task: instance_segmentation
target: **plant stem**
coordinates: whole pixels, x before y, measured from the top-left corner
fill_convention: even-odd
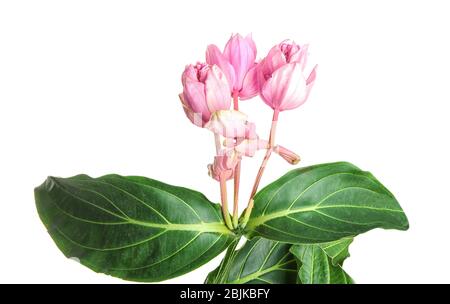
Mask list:
[[[241,165],[241,161],[239,161],[236,166],[235,168],[234,177],[234,186],[233,207],[233,227],[237,229],[238,223],[238,216],[239,218],[238,211],[239,192],[240,184],[240,177]],[[238,91],[233,91],[233,106],[234,110],[239,110],[239,104]]]
[[[237,91],[233,91],[232,95],[233,99],[233,109],[235,110],[239,110],[238,102],[239,100],[239,92]]]
[[[234,230],[231,220],[229,212],[228,207],[227,193],[226,180],[225,176],[221,174],[219,179],[220,181],[220,187],[222,207],[222,211],[225,222],[225,223],[230,230]]]
[[[273,150],[275,139],[276,128],[278,120],[279,110],[274,110],[271,128],[269,138],[269,144],[266,150],[266,153],[260,167],[257,175],[252,189],[247,207],[245,211],[242,226],[244,228],[248,221],[252,210],[254,205],[254,197],[258,189],[261,179]]]
[[[235,168],[234,177],[234,193],[233,212],[233,227],[237,229],[238,223],[238,216],[239,218],[238,211],[239,191],[240,177],[241,161],[239,161],[236,166]]]

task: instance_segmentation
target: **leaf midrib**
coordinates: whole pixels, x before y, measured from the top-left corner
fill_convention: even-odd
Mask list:
[[[141,221],[130,219],[129,223],[151,228],[159,228],[164,229],[169,231],[173,230],[182,231],[188,231],[209,232],[218,232],[224,234],[229,234],[233,235],[235,234],[221,223],[212,223],[190,224],[157,224]]]
[[[256,227],[268,221],[293,214],[301,213],[312,212],[322,209],[341,208],[349,208],[366,209],[371,210],[393,212],[400,213],[404,213],[403,210],[392,209],[386,208],[382,208],[367,206],[349,205],[343,204],[337,205],[323,206],[319,206],[318,204],[311,206],[294,209],[280,211],[268,214],[251,219],[250,220],[247,225],[248,229],[251,230]]]

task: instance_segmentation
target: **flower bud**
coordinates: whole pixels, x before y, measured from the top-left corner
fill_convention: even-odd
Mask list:
[[[301,65],[298,63],[288,63],[275,70],[271,77],[262,85],[261,94],[263,101],[273,109],[279,111],[295,109],[304,103],[307,99],[313,86],[316,75],[316,66],[306,80],[304,76]]]
[[[306,78],[304,72],[307,60],[307,46],[301,46],[289,41],[285,41],[271,48],[268,54],[258,65],[258,70],[257,75],[260,90],[260,94],[265,103],[275,110],[280,111],[293,109],[303,104],[307,99],[314,83],[316,76],[316,66]]]
[[[231,36],[225,47],[223,54],[216,45],[209,45],[206,52],[206,63],[218,65],[225,73],[230,85],[231,92],[236,92],[241,99],[247,99],[256,96],[258,93],[258,84],[256,70],[256,65],[255,61],[257,52],[255,44],[250,34],[244,38],[239,34]]]
[[[231,105],[231,101],[229,93],[230,89],[225,75],[217,65],[209,66],[201,63],[194,65],[188,65],[182,75],[183,92],[179,96],[186,114],[189,119],[197,126],[202,127],[208,122],[213,112],[220,110],[228,109]]]
[[[221,176],[226,180],[233,178],[235,168],[240,159],[239,155],[232,151],[228,152],[223,151],[220,155],[215,156],[213,164],[208,164],[208,172],[211,177],[218,181],[220,181]]]
[[[292,151],[288,149],[283,147],[283,146],[278,145],[273,148],[273,151],[279,155],[289,163],[293,165],[297,164],[300,160],[300,156],[299,156],[295,153]]]

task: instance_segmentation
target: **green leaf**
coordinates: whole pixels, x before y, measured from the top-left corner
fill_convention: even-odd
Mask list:
[[[409,226],[407,218],[394,196],[370,173],[362,171],[353,165],[345,162],[318,165],[299,169],[291,171],[263,189],[254,198],[254,208],[246,227],[246,233],[248,237],[259,236],[278,241],[296,244],[322,243],[336,240],[355,235],[377,228],[407,230]]]
[[[297,274],[297,266],[295,258],[289,251],[290,245],[257,237],[246,242],[244,246],[238,250],[232,250],[225,258],[218,268],[217,268],[209,274],[205,283],[250,284],[296,284]]]
[[[349,257],[350,256],[349,251],[349,245],[353,242],[353,238],[352,237],[348,237],[340,240],[335,241],[321,244],[318,244],[321,248],[331,259],[333,265],[342,265],[345,259]]]
[[[213,284],[224,283],[228,274],[229,269],[232,264],[232,261],[231,261],[235,254],[236,247],[237,247],[241,238],[239,237],[232,241],[232,242],[228,248],[224,257],[220,264],[216,269],[209,273],[204,283],[207,284]]]
[[[36,204],[40,217],[59,249],[68,257],[77,257],[83,265],[93,270],[128,280],[139,281],[160,281],[175,277],[193,270],[215,257],[231,243],[235,236],[223,223],[219,206],[212,203],[200,193],[189,189],[173,186],[143,177],[124,177],[116,175],[109,175],[94,179],[84,174],[70,178],[61,178],[49,177],[42,185],[35,189]]]
[[[331,259],[319,245],[310,244],[312,245],[293,245],[290,250],[299,261],[299,266],[298,277],[302,284],[352,284],[354,283],[350,276],[343,270],[341,265],[334,265],[331,260]]]

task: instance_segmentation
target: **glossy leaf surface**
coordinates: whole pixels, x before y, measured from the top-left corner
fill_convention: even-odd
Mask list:
[[[223,261],[219,267],[209,274],[205,283],[252,284],[296,284],[297,266],[295,258],[289,251],[290,245],[257,237],[248,241],[239,249],[234,251]]]
[[[325,164],[302,168],[291,171],[263,189],[255,196],[254,207],[245,231],[249,237],[259,236],[278,241],[296,244],[307,244],[328,242],[357,235],[375,228],[394,229],[404,230],[408,229],[408,220],[396,199],[372,174],[362,171],[352,164],[342,162]]]
[[[212,203],[200,193],[189,189],[173,186],[143,177],[124,177],[116,175],[109,175],[94,179],[84,174],[70,178],[60,178],[50,177],[39,187],[35,189],[36,204],[39,214],[49,233],[61,251],[68,257],[75,257],[84,265],[96,271],[128,280],[141,281],[162,281],[186,273],[200,266],[215,257],[227,247],[235,237],[233,233],[227,229],[222,220],[219,206]]]

